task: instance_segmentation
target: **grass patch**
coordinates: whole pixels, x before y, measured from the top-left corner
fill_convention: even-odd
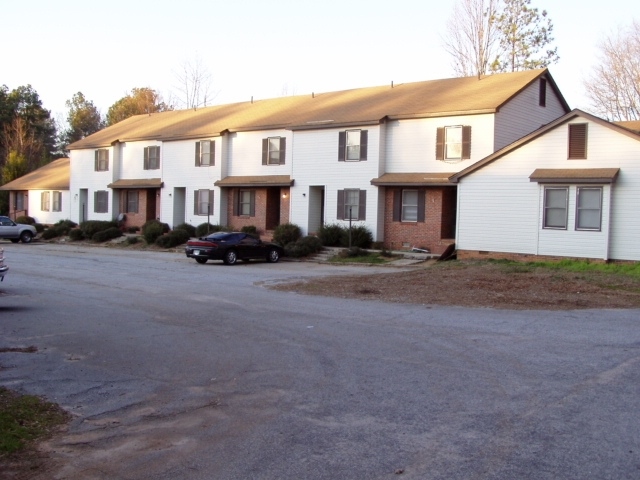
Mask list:
[[[13,453],[18,453],[32,446],[35,441],[48,437],[58,426],[66,423],[70,415],[57,405],[32,395],[20,395],[0,386],[0,458]]]
[[[373,253],[354,255],[343,255],[339,254],[332,257],[329,262],[333,263],[350,264],[354,263],[357,264],[385,264],[395,259],[396,257],[385,256],[377,252]]]
[[[526,272],[531,271],[536,268],[541,268],[582,273],[599,272],[609,274],[626,276],[640,279],[640,263],[597,263],[586,261],[565,259],[556,262],[550,261],[528,262],[518,262],[506,260],[491,260],[488,262],[503,265],[515,272]]]

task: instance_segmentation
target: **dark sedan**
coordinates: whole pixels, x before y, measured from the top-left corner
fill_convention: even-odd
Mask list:
[[[189,240],[185,249],[186,256],[194,259],[199,263],[205,264],[209,259],[214,260],[222,260],[225,264],[230,265],[235,264],[238,260],[265,259],[266,261],[274,263],[278,261],[284,252],[282,247],[274,243],[264,242],[252,235],[240,232],[217,232],[210,235],[194,240]]]

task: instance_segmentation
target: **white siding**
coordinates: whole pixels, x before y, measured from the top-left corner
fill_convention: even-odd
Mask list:
[[[536,81],[502,107],[495,117],[495,151],[496,151],[567,113],[553,90],[549,82],[547,84],[546,107],[539,106],[539,82]]]
[[[347,226],[348,222],[337,220],[337,191],[344,189],[357,189],[366,190],[366,220],[355,224],[366,226],[376,238],[378,230],[378,188],[371,185],[371,180],[378,177],[380,134],[380,127],[377,125],[360,128],[368,131],[367,161],[338,161],[338,135],[343,129],[322,129],[310,131],[296,131],[294,135],[293,148],[295,155],[292,173],[295,183],[291,190],[291,214],[290,221],[300,226],[303,230],[303,234],[307,234],[309,203],[309,186],[325,186],[325,224],[342,223]],[[305,193],[306,197],[301,196]]]
[[[71,202],[71,221],[80,222],[80,201],[78,193],[82,189],[87,189],[88,195],[86,208],[87,216],[86,220],[113,220],[115,217],[113,205],[114,198],[113,191],[107,188],[108,184],[112,183],[113,179],[113,164],[114,148],[108,148],[109,152],[109,171],[95,171],[95,149],[79,150],[74,150],[70,152],[70,191],[72,199]],[[106,213],[94,213],[94,192],[99,190],[105,190],[109,191],[109,211]]]
[[[588,123],[588,160],[567,160],[568,125],[564,124],[469,175],[462,178],[458,189],[459,209],[457,245],[459,249],[591,258],[630,260],[640,260],[640,218],[637,213],[640,208],[640,141],[620,133],[614,129],[578,117],[574,123]],[[611,187],[603,184],[602,228],[600,232],[575,230],[576,183],[570,184],[567,230],[542,229],[542,194],[543,186],[529,180],[530,173],[539,168],[567,169],[602,168],[620,168],[620,174]]]
[[[61,211],[57,212],[52,210],[53,208],[53,190],[30,190],[28,193],[28,208],[29,216],[33,217],[37,223],[50,225],[56,223],[61,220],[71,219],[71,198],[69,190],[56,190],[61,192],[62,199],[61,202]],[[49,211],[41,211],[41,196],[43,192],[49,192],[50,206]]]
[[[119,144],[118,153],[117,157],[114,161],[114,167],[115,173],[114,180],[125,179],[140,179],[161,178],[163,163],[162,159],[163,153],[163,146],[161,142],[153,141],[143,141],[139,142],[129,142]],[[144,170],[144,147],[160,146],[160,169]]]
[[[284,175],[290,175],[292,162],[292,132],[285,130],[270,130],[268,131],[242,132],[229,134],[228,170],[226,175],[231,176]],[[286,152],[284,165],[262,165],[262,140],[269,137],[286,137]]]
[[[469,115],[461,116],[421,119],[398,120],[389,122],[385,127],[386,137],[385,147],[386,173],[420,172],[431,173],[458,172],[495,151],[492,142],[494,136],[493,127],[493,115]],[[471,159],[452,163],[436,159],[436,132],[438,127],[456,126],[459,125],[471,125]]]

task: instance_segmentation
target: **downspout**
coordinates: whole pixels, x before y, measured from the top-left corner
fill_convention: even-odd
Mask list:
[[[609,186],[609,199],[607,211],[607,230],[605,238],[604,255],[604,261],[609,261],[609,249],[611,237],[611,207],[613,199],[613,181]]]

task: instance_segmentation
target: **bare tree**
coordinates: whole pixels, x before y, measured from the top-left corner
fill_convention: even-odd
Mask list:
[[[23,117],[15,116],[12,122],[3,126],[2,137],[2,141],[6,148],[7,152],[12,153],[24,161],[27,169],[26,173],[40,167],[42,162],[42,155],[43,143],[29,123]]]
[[[620,29],[615,33],[607,37],[599,44],[600,54],[591,74],[584,82],[587,96],[590,100],[595,113],[612,121],[627,120],[640,120],[640,22],[634,20],[630,27]]]
[[[182,108],[193,109],[205,106],[211,103],[215,95],[211,95],[209,91],[212,83],[212,75],[203,63],[200,57],[196,56],[193,60],[187,60],[182,63],[179,71],[175,73],[178,84],[176,88],[179,93],[177,101]]]
[[[498,32],[495,26],[495,21],[497,10],[498,0],[460,0],[455,4],[453,14],[447,22],[447,37],[445,41],[445,49],[453,56],[453,68],[457,76],[481,76],[489,73],[489,67],[497,54]]]

